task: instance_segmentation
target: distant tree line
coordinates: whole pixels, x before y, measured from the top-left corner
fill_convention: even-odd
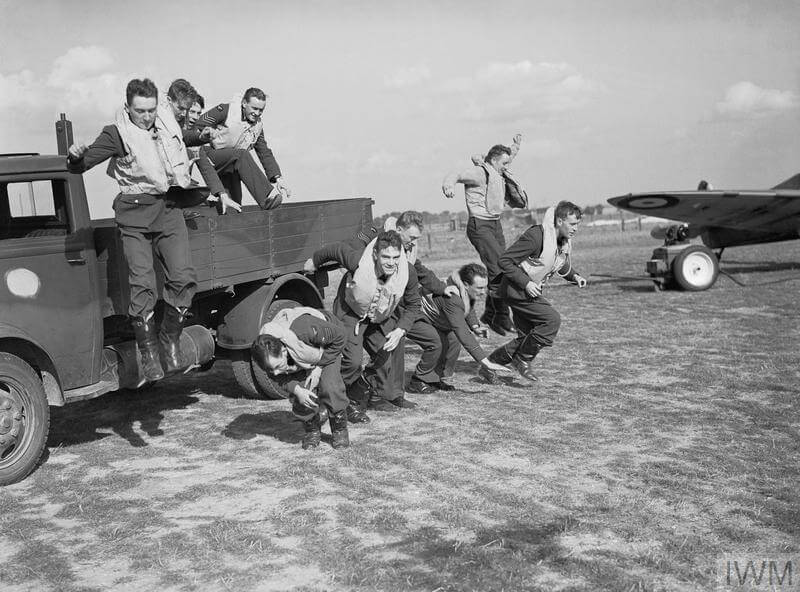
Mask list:
[[[421,212],[425,225],[449,224],[451,220],[459,220],[466,223],[467,217],[467,211],[453,211],[446,210],[436,213],[425,211]],[[507,220],[514,219],[534,223],[533,220],[541,220],[548,207],[533,208],[528,213],[523,210],[504,210],[502,214],[502,219]],[[590,217],[599,216],[614,210],[610,205],[597,204],[599,205],[581,207],[585,216]],[[374,221],[376,225],[382,225],[388,217],[398,217],[403,212],[399,211],[394,211],[389,213],[374,217]]]

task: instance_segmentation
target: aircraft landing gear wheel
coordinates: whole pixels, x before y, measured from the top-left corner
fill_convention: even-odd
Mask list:
[[[717,257],[709,248],[699,245],[694,245],[686,248],[677,255],[672,264],[674,279],[681,288],[688,291],[701,291],[710,288],[715,282],[719,273],[719,263]]]
[[[45,446],[49,430],[50,418],[48,401],[40,378],[30,365],[20,358],[11,354],[0,353],[0,485],[8,485],[22,480],[37,466]]]

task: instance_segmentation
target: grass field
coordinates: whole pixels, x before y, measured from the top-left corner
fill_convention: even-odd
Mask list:
[[[462,356],[455,379],[456,393],[412,396],[419,408],[394,414],[373,413],[371,424],[351,428],[352,448],[334,452],[326,442],[315,453],[300,450],[301,426],[293,421],[286,402],[243,399],[224,360],[207,373],[168,380],[144,393],[120,393],[55,410],[46,461],[26,481],[0,490],[0,591],[202,590],[319,591],[680,591],[715,589],[718,558],[730,553],[749,557],[800,556],[800,310],[800,241],[727,250],[719,283],[704,293],[655,292],[650,282],[638,278],[654,244],[645,232],[586,231],[576,242],[576,266],[593,281],[586,290],[555,283],[547,293],[564,318],[556,345],[539,356],[540,383],[510,377],[501,388],[478,383],[472,359]],[[460,232],[423,239],[422,255],[442,275],[474,256]],[[414,367],[419,351],[407,348],[407,371]],[[502,342],[493,334],[486,348]]]

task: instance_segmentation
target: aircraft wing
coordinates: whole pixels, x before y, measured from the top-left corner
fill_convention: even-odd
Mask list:
[[[724,190],[661,192],[629,194],[608,199],[609,203],[621,209],[642,215],[659,217],[704,227],[717,227],[775,232],[796,232],[800,226],[800,188],[785,189],[776,188],[765,190]]]

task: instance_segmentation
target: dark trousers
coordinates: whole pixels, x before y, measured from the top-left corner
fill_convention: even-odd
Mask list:
[[[506,351],[511,355],[527,361],[533,358],[541,347],[548,347],[552,345],[559,330],[561,322],[560,313],[542,296],[526,301],[511,299],[506,300],[513,312],[513,321],[518,333],[517,338],[505,344]]]
[[[192,264],[187,227],[181,209],[159,197],[148,195],[119,195],[114,205],[115,217],[121,236],[124,255],[127,263],[130,290],[129,315],[146,318],[153,312],[158,296],[158,291],[154,266],[153,253],[158,259],[164,271],[163,301],[176,308],[190,308],[197,287],[195,270]]]
[[[345,410],[349,402],[347,397],[345,385],[341,373],[341,358],[337,357],[333,362],[323,367],[316,392],[318,397],[320,407],[326,407],[332,414]],[[293,400],[293,412],[299,418],[306,421],[312,418],[317,413]],[[303,371],[291,375],[292,379],[298,380],[302,384],[310,371]]]
[[[361,321],[352,315],[346,314],[340,319],[345,329],[346,335],[346,342],[342,353],[341,366],[341,376],[346,388],[350,388],[362,374],[362,363],[364,350],[372,361],[369,371],[365,373],[376,390],[381,396],[389,400],[396,398],[397,394],[393,393],[390,384],[392,367],[391,358],[391,353],[382,349],[386,341],[386,336],[395,326],[397,322],[393,319],[389,319],[379,324]]]
[[[455,367],[461,351],[461,345],[454,331],[444,331],[437,328],[442,348],[439,358],[436,365],[435,371],[441,378],[445,378],[453,376],[455,372]]]
[[[509,308],[498,294],[502,276],[502,272],[499,266],[499,258],[507,248],[500,220],[487,220],[471,217],[468,221],[466,233],[468,239],[477,251],[481,261],[486,268],[489,280],[484,315],[484,320],[490,323],[509,318]]]
[[[441,375],[437,369],[442,353],[442,344],[439,331],[424,319],[418,319],[412,326],[398,345],[396,349],[391,352],[391,362],[390,379],[386,387],[391,390],[383,398],[393,399],[404,394],[405,362],[405,343],[407,339],[419,345],[423,351],[422,355],[415,369],[414,378],[429,383],[435,383],[440,381]]]
[[[206,154],[214,165],[214,167],[231,198],[239,204],[242,200],[242,195],[240,182],[244,184],[247,189],[258,203],[260,207],[264,208],[268,198],[274,187],[269,182],[264,173],[258,166],[249,151],[233,148],[221,148],[219,149],[207,149]]]

